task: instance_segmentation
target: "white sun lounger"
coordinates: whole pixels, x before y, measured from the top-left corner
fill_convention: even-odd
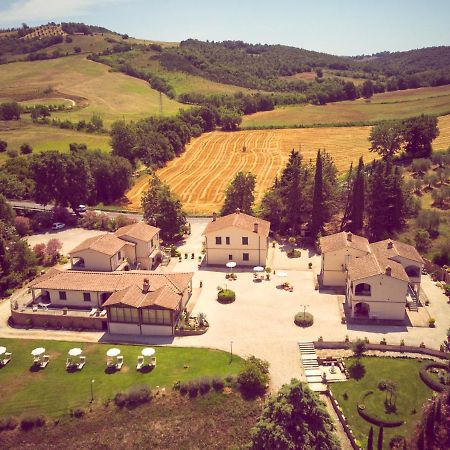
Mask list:
[[[144,358],[143,356],[139,356],[138,355],[137,360],[136,370],[141,370],[144,365]]]
[[[122,367],[124,362],[124,358],[123,355],[120,355],[118,356],[117,357],[116,369],[118,370],[121,370]]]
[[[43,358],[42,362],[40,363],[40,367],[43,368],[44,368],[48,365],[49,361],[49,357],[48,355],[44,355]]]
[[[78,370],[81,370],[84,366],[86,362],[86,357],[84,356],[80,356],[78,365],[77,366]]]

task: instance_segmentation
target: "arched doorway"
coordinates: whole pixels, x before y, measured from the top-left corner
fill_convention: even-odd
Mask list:
[[[355,316],[364,317],[369,317],[370,306],[366,303],[360,302],[361,303],[356,303],[354,307],[354,314]]]

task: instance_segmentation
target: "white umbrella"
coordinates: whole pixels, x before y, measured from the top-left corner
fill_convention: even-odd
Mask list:
[[[280,277],[287,277],[287,273],[285,272],[277,272],[277,276]]]
[[[226,263],[226,267],[228,268],[232,268],[231,269],[235,267],[237,264],[237,263],[233,261],[230,261]]]
[[[141,353],[144,356],[150,357],[153,356],[155,354],[155,350],[156,349],[147,347],[148,348],[144,348]]]
[[[76,357],[81,355],[82,351],[80,348],[73,348],[68,351],[69,356]]]
[[[262,272],[264,271],[264,267],[260,266],[257,266],[253,268],[253,271],[256,272]]]
[[[108,350],[106,354],[109,357],[117,357],[121,353],[120,349],[116,348],[112,348]]]
[[[39,347],[40,348],[36,348],[31,352],[32,356],[39,356],[45,353],[45,348]]]
[[[2,346],[0,348],[0,355],[4,355],[2,354],[6,353],[6,349],[7,351],[6,347]]]

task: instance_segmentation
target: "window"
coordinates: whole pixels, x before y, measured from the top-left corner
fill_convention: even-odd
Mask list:
[[[371,287],[369,284],[365,283],[360,283],[355,286],[355,295],[366,296],[370,296],[371,294]]]
[[[248,245],[248,237],[242,237],[242,245]]]
[[[249,261],[249,253],[243,253],[243,261]]]
[[[220,245],[222,244],[222,240],[221,237],[217,237],[215,238],[216,244],[216,245]]]
[[[122,258],[121,251],[119,251],[118,254],[118,259],[120,260]]]
[[[152,238],[151,240],[151,245],[150,243],[152,249],[153,245],[154,247],[154,242]]]
[[[109,312],[110,320],[113,322],[139,323],[139,312],[137,309],[133,308],[109,307]]]
[[[226,245],[230,245],[230,237],[226,237],[225,240],[226,238]]]
[[[83,293],[83,300],[86,302],[90,302],[91,300],[91,294],[89,293],[85,293],[87,292]]]
[[[233,255],[231,254],[228,255],[228,260],[231,261],[232,261],[233,257]]]
[[[169,310],[142,309],[142,324],[146,324],[171,325],[171,314]]]
[[[67,300],[67,295],[65,291],[59,291],[59,299],[62,300]]]

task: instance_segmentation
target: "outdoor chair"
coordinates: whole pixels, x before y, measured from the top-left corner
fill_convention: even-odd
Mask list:
[[[121,370],[121,369],[123,365],[124,359],[123,355],[119,355],[118,357],[117,355],[117,361],[116,366],[117,370]]]
[[[141,370],[144,364],[144,358],[143,356],[139,356],[138,355],[137,360],[136,370]]]
[[[40,365],[40,361],[41,362],[39,357],[34,357],[33,360],[33,364],[38,365]]]
[[[151,357],[151,365],[152,367],[156,367],[156,357]]]
[[[86,362],[86,357],[84,356],[80,356],[78,365],[77,366],[78,370],[81,370],[84,366]]]
[[[38,310],[38,306],[37,305],[33,305],[32,307],[32,311],[35,312],[39,311]]]
[[[8,352],[5,353],[5,358],[1,361],[2,365],[5,365],[11,361],[12,357],[12,353]]]
[[[96,308],[92,308],[89,314],[90,317],[93,317],[96,313],[98,309]]]
[[[48,355],[44,355],[43,358],[42,362],[40,363],[40,367],[43,368],[44,368],[48,365],[49,361],[49,357]]]
[[[107,313],[107,311],[106,310],[102,310],[100,313],[100,317],[105,317]]]
[[[69,369],[73,364],[72,360],[70,359],[72,358],[67,358],[66,363],[66,369]]]

